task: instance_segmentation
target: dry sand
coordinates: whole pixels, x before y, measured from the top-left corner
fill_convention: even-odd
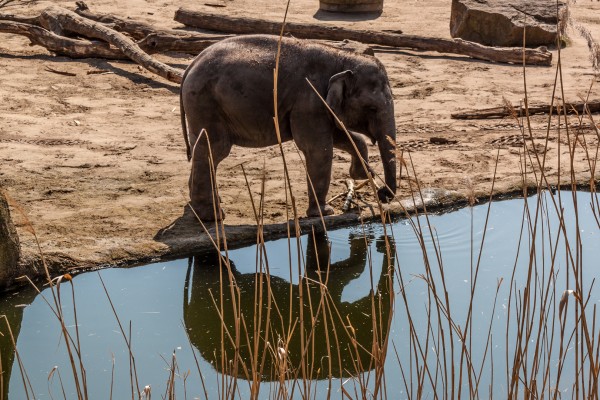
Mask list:
[[[209,243],[200,239],[199,230],[184,213],[190,164],[186,160],[179,115],[178,87],[130,63],[92,59],[76,60],[53,56],[41,47],[31,47],[25,37],[1,34],[0,53],[0,185],[26,213],[35,228],[43,250],[54,267],[113,265],[174,255]],[[547,117],[533,117],[534,151],[524,153],[520,131],[515,119],[458,121],[449,116],[455,111],[501,105],[504,98],[516,105],[524,98],[523,67],[482,62],[464,57],[412,51],[377,51],[389,74],[395,101],[399,153],[404,150],[404,159],[414,165],[421,189],[448,195],[438,201],[464,200],[471,191],[478,197],[489,196],[498,155],[495,193],[513,193],[522,189],[523,158],[546,155],[546,176],[556,185],[560,158],[561,182],[568,182],[570,171],[566,130],[562,129],[560,139],[554,122],[545,148]],[[251,225],[255,222],[248,190],[239,165],[244,162],[252,196],[258,201],[262,176],[266,174],[265,223],[286,222],[286,198],[283,183],[283,166],[277,148],[261,149],[234,148],[230,156],[219,166],[218,181],[228,226]],[[386,0],[384,13],[376,20],[338,19],[317,11],[318,0],[292,0],[289,19],[358,28],[400,30],[404,33],[449,38],[450,1]],[[172,18],[177,7],[204,8],[214,12],[282,19],[286,5],[283,0],[227,0],[219,2],[226,7],[213,8],[191,0],[99,0],[88,3],[92,11],[132,17],[163,27],[181,28]],[[586,42],[571,28],[569,32],[569,46],[562,50],[562,71],[566,100],[575,101],[586,95],[595,78]],[[556,71],[557,50],[553,50],[554,67],[528,67],[527,86],[530,102],[548,102],[552,95]],[[302,214],[306,207],[305,173],[293,143],[285,145],[299,210]],[[576,2],[571,9],[574,20],[588,27],[594,36],[600,38],[600,2]],[[344,191],[350,156],[336,151],[330,197]],[[24,218],[13,208],[13,214],[20,236],[27,263],[38,253]],[[580,139],[573,167],[579,183],[588,183],[592,174]],[[598,140],[587,119],[588,128],[580,131],[595,160]],[[183,69],[194,57],[177,55],[157,58]],[[408,199],[416,180],[403,178],[397,198]],[[7,12],[33,15],[50,3],[42,3],[24,10],[12,7]],[[370,147],[371,165],[381,172],[377,147]],[[48,67],[77,74],[68,77],[48,71]],[[591,87],[590,98],[599,98],[597,86]],[[445,138],[446,144],[432,144],[431,138]],[[73,2],[57,1],[62,6],[74,8]],[[98,69],[110,71],[106,74],[87,74]],[[233,234],[228,242],[242,241]],[[341,215],[341,202],[334,204]],[[569,123],[577,125],[576,116]]]

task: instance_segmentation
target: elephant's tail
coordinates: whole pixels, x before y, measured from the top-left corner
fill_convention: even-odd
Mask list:
[[[181,122],[184,139],[186,146],[187,157],[188,161],[191,161],[191,148],[189,140],[186,117],[183,102],[183,94],[182,96],[184,82],[189,70],[189,66],[184,73],[181,83],[180,88],[180,108]]]

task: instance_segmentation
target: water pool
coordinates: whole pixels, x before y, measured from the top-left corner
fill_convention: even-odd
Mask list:
[[[166,395],[175,352],[175,390],[179,398],[218,398],[230,391],[236,398],[249,398],[252,390],[248,379],[253,365],[260,365],[260,398],[291,397],[332,398],[373,396],[392,398],[435,397],[506,397],[532,388],[539,394],[579,397],[594,384],[584,372],[589,366],[588,350],[598,348],[598,330],[593,316],[600,294],[592,284],[598,273],[600,231],[590,193],[556,192],[528,198],[493,202],[444,214],[400,220],[384,228],[376,224],[301,236],[300,241],[283,239],[266,243],[264,254],[254,246],[228,252],[231,270],[219,265],[219,253],[126,269],[111,269],[80,274],[73,279],[81,350],[89,398],[132,398],[129,350],[99,278],[105,283],[135,358],[134,387],[151,386],[154,397]],[[78,398],[58,321],[42,297],[29,289],[0,299],[0,314],[6,314],[17,341],[17,349],[27,377],[24,382],[4,322],[0,320],[4,395],[12,399],[37,398],[62,398],[61,378],[68,398]],[[69,333],[76,335],[70,283],[62,283],[62,308]],[[587,328],[582,328],[581,308],[576,309],[575,293],[559,315],[561,295],[570,288],[586,303]],[[41,292],[52,303],[48,287]],[[237,347],[239,363],[232,363]],[[554,201],[564,209],[557,214]],[[229,285],[229,270],[236,286]],[[297,332],[302,329],[307,333],[303,339]]]

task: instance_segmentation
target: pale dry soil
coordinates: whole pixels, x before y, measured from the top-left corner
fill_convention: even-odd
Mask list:
[[[75,60],[53,56],[42,48],[29,46],[26,38],[3,34],[0,45],[0,184],[13,200],[12,210],[25,254],[24,272],[34,274],[30,262],[38,253],[24,213],[35,229],[43,252],[57,269],[119,264],[176,255],[210,245],[188,213],[184,213],[189,171],[181,130],[177,87],[131,63],[91,59]],[[568,132],[553,119],[546,144],[547,117],[532,118],[533,142],[527,140],[525,151],[517,119],[458,121],[450,118],[454,111],[502,105],[504,99],[516,105],[524,100],[524,72],[521,66],[495,64],[446,54],[377,49],[376,54],[386,66],[394,96],[398,139],[398,154],[404,161],[398,199],[408,200],[417,188],[430,194],[432,204],[464,200],[471,195],[484,198],[490,194],[496,168],[494,194],[520,192],[524,177],[532,184],[540,170],[531,167],[545,156],[545,174],[553,185],[570,180],[569,139],[580,133],[572,166],[577,181],[586,184],[592,178],[598,138],[588,117],[584,119],[585,129],[577,129],[578,119],[570,116]],[[228,227],[255,225],[251,198],[258,204],[264,182],[264,223],[285,223],[291,212],[284,185],[283,165],[278,147],[263,149],[235,148],[218,170],[218,182]],[[386,0],[384,13],[377,18],[345,17],[318,12],[318,0],[292,0],[288,19],[349,27],[386,30],[401,30],[405,33],[449,38],[450,0]],[[222,13],[282,20],[286,4],[283,0],[230,0],[206,2],[225,6],[216,8],[191,0],[98,0],[88,2],[93,11],[129,16],[164,27],[183,28],[172,19],[179,5]],[[572,101],[585,97],[600,98],[586,42],[570,27],[568,46],[561,51],[565,100]],[[530,67],[525,71],[529,102],[549,102],[553,93],[558,52],[553,49],[553,67]],[[299,214],[303,215],[307,204],[304,166],[294,145],[286,142],[284,148]],[[572,6],[572,18],[600,38],[600,2],[578,2]],[[330,197],[344,191],[350,156],[336,151]],[[230,229],[229,244],[255,239],[256,228]],[[184,69],[194,56],[173,54],[159,59]],[[50,3],[41,3],[29,9],[9,8],[9,12],[33,15]],[[370,147],[371,164],[381,173],[377,147]],[[77,74],[66,77],[49,71],[48,67]],[[63,7],[74,8],[74,2],[58,1]],[[89,75],[89,71],[105,70],[110,73]],[[240,164],[244,165],[250,187],[246,183]],[[342,203],[334,202],[339,218]]]

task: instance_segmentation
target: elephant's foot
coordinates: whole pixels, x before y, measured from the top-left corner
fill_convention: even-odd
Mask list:
[[[220,221],[225,219],[225,214],[223,210],[219,207],[215,210],[212,204],[203,206],[197,205],[192,204],[195,214],[201,221],[205,222]]]
[[[327,205],[319,206],[312,205],[308,208],[306,213],[308,217],[320,217],[321,215],[325,216],[334,214],[334,210],[331,206]]]
[[[389,189],[387,187],[383,187],[378,190],[377,194],[379,199],[382,203],[387,203],[391,201],[394,197],[394,193]]]

